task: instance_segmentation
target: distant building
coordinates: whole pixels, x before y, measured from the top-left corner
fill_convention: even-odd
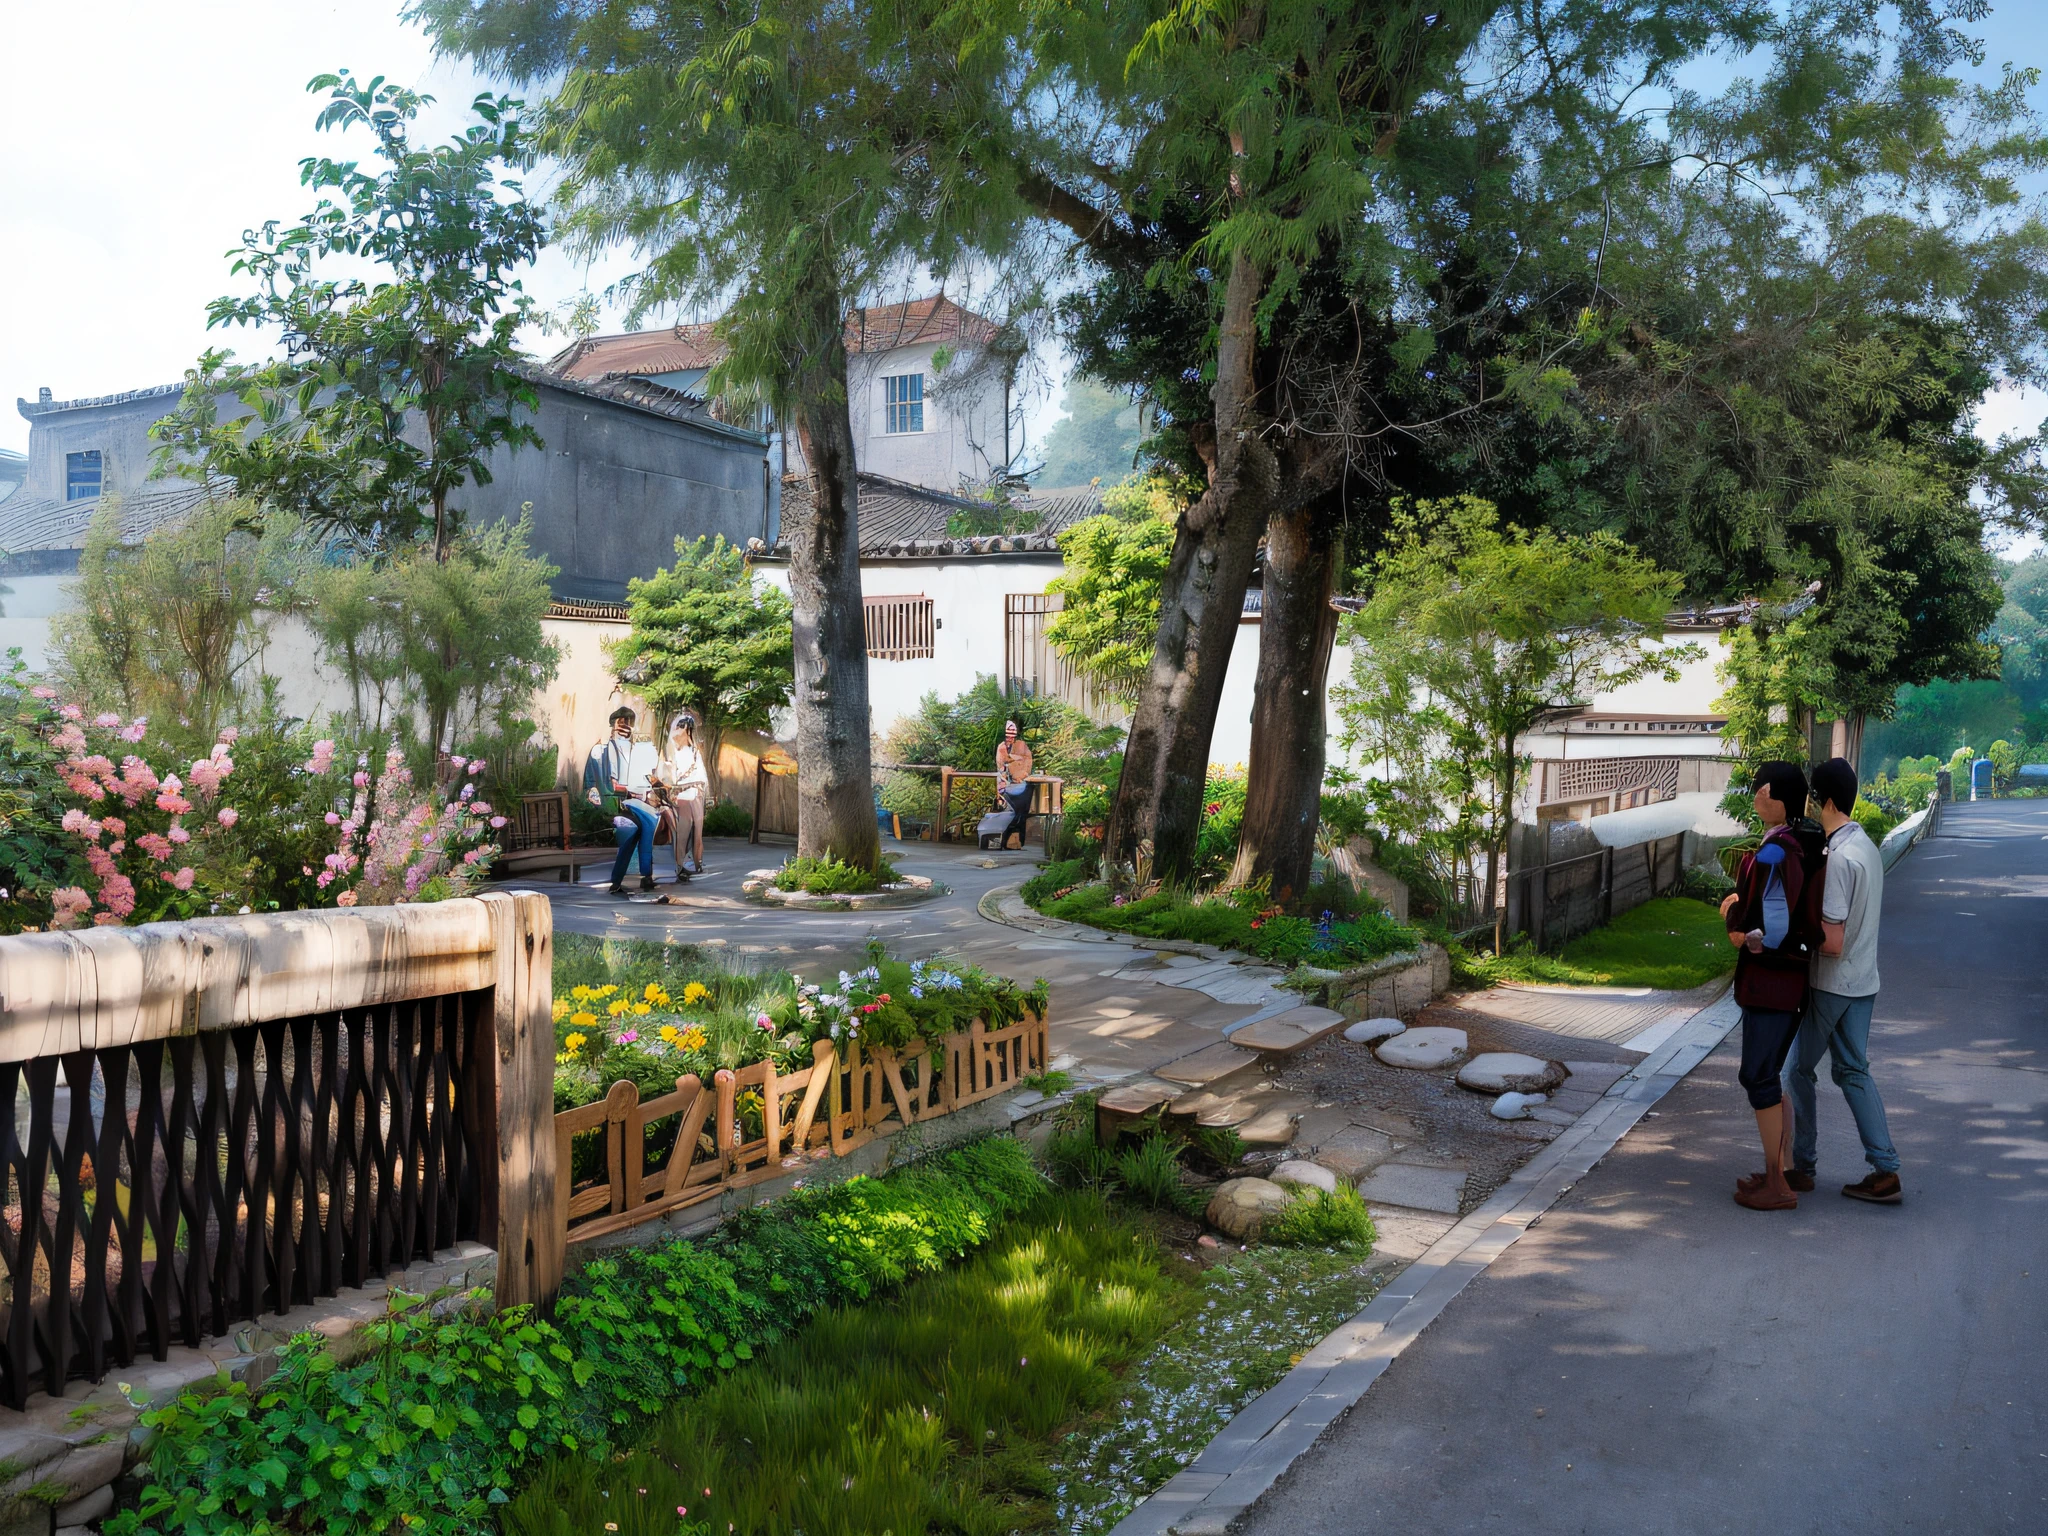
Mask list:
[[[0,449],[0,501],[4,501],[16,491],[25,480],[27,471],[27,455],[14,450]]]
[[[994,349],[1000,333],[996,324],[941,295],[857,311],[847,321],[845,337],[849,358],[849,411],[859,472],[944,492],[991,482],[1007,470],[1012,460],[1011,399],[1014,366]],[[710,324],[678,324],[670,328],[581,339],[549,361],[548,370],[560,377],[590,382],[637,379],[697,394],[723,353]],[[793,433],[777,433],[782,472],[799,475],[806,470]]]

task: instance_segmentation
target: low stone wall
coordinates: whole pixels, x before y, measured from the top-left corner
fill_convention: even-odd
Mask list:
[[[1353,1019],[1373,1017],[1412,1017],[1448,989],[1451,977],[1450,957],[1442,946],[1426,941],[1413,950],[1400,952],[1365,965],[1340,971],[1307,971],[1298,985],[1312,999]]]

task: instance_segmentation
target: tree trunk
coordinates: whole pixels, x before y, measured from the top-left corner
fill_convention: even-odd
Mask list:
[[[856,462],[847,400],[847,357],[835,298],[827,324],[830,339],[799,373],[796,427],[814,485],[808,508],[786,504],[781,527],[789,546],[795,678],[793,696],[797,740],[798,856],[841,860],[871,870],[881,854],[872,788],[870,718],[864,615],[858,555]]]
[[[1208,488],[1181,518],[1162,585],[1158,635],[1152,665],[1127,738],[1124,764],[1106,833],[1105,852],[1111,868],[1137,862],[1149,843],[1153,874],[1183,880],[1194,872],[1210,744],[1264,517],[1277,483],[1277,465],[1255,409],[1255,311],[1263,286],[1263,272],[1241,253],[1234,257],[1227,284],[1214,390],[1216,438],[1215,463]]]
[[[1325,688],[1339,617],[1330,604],[1343,556],[1339,533],[1313,504],[1273,514],[1268,522],[1259,658],[1253,706],[1247,802],[1231,884],[1244,885],[1268,878],[1274,901],[1289,902],[1310,883],[1326,754]]]

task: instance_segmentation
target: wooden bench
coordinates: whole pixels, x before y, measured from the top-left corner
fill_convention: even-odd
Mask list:
[[[516,816],[503,830],[502,850],[492,865],[493,874],[501,878],[553,870],[554,878],[573,883],[581,867],[610,862],[616,855],[616,849],[602,846],[578,847],[571,846],[570,794],[565,790],[523,796]]]

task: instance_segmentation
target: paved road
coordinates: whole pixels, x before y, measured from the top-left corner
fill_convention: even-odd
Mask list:
[[[1731,1040],[1452,1306],[1255,1512],[1245,1528],[1259,1536],[1516,1531],[1527,1533],[1834,1533],[2048,1531],[2048,800],[1954,806],[1940,836],[1920,845],[1888,878],[1874,1059],[1902,1156],[1907,1203],[1895,1209],[1856,1205],[1833,1192],[1865,1171],[1845,1104],[1821,1075],[1821,1188],[1793,1214],[1749,1213],[1729,1199],[1733,1178],[1760,1164],[1752,1118],[1736,1084]]]

